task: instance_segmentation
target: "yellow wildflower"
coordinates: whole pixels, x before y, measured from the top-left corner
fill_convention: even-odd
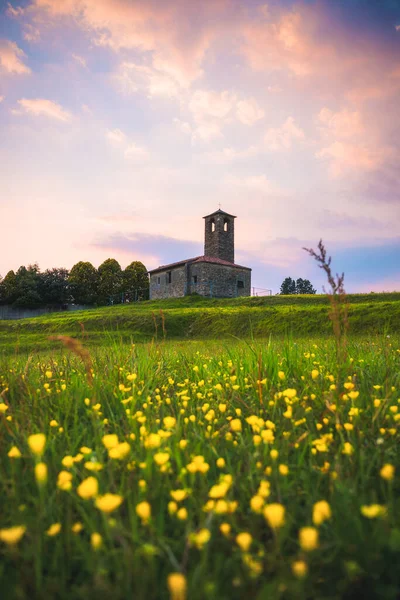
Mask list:
[[[289,472],[289,470],[288,466],[284,464],[280,464],[279,467],[279,473],[283,476],[287,476]]]
[[[170,595],[170,600],[186,600],[187,585],[185,576],[183,574],[176,572],[169,574],[167,580],[167,585]]]
[[[298,578],[300,579],[305,577],[306,576],[308,571],[308,567],[306,562],[302,560],[297,560],[299,561],[294,561],[291,566],[293,574]]]
[[[122,442],[113,447],[109,449],[108,453],[110,458],[120,460],[122,460],[127,457],[130,452],[131,448],[128,442]]]
[[[10,407],[4,403],[0,403],[0,414],[4,414],[8,409]]]
[[[324,500],[315,503],[313,507],[313,523],[317,526],[321,524],[326,520],[331,519],[331,509],[329,504]]]
[[[13,458],[19,458],[22,456],[20,451],[17,446],[13,446],[9,451],[8,453],[8,457]]]
[[[380,476],[384,479],[390,481],[394,478],[395,472],[395,467],[390,464],[386,464],[381,468],[380,472]]]
[[[222,523],[220,526],[220,530],[222,534],[226,537],[228,537],[230,533],[231,529],[231,525],[227,523]]]
[[[46,535],[50,537],[56,536],[61,530],[61,523],[53,523],[46,531]]]
[[[107,434],[102,437],[102,442],[108,451],[109,450],[119,444],[118,436],[115,434]]]
[[[169,460],[170,459],[170,455],[168,453],[164,452],[159,452],[154,455],[154,461],[155,461],[157,465],[161,466],[166,464]]]
[[[237,432],[241,432],[242,430],[242,423],[240,419],[232,419],[230,422],[230,427],[232,431]]]
[[[150,519],[151,515],[151,506],[148,502],[144,501],[136,505],[136,513],[143,522],[147,522]]]
[[[206,543],[210,540],[211,536],[209,529],[203,528],[204,529],[200,529],[197,533],[192,534],[190,538],[191,540],[198,549],[202,549]]]
[[[26,530],[26,526],[21,525],[19,526],[15,526],[8,528],[0,529],[0,541],[1,541],[9,545],[13,545],[17,543],[24,535]]]
[[[78,522],[77,522],[73,524],[71,528],[72,532],[76,534],[80,533],[83,529],[83,527],[82,523]]]
[[[367,518],[371,519],[385,516],[387,512],[387,508],[383,505],[376,504],[373,504],[369,505],[365,505],[361,506],[360,510],[362,515]]]
[[[243,533],[239,533],[236,537],[236,542],[243,552],[247,552],[249,549],[251,545],[252,541],[252,535],[247,532],[241,532]]]
[[[70,472],[66,471],[60,471],[58,475],[57,483],[57,487],[62,490],[65,491],[69,491],[72,487],[72,475]]]
[[[47,473],[48,473],[46,464],[42,462],[41,462],[35,465],[35,476],[36,480],[39,484],[43,484],[46,483],[47,479]]]
[[[170,493],[171,497],[177,502],[180,502],[187,498],[188,493],[186,492],[188,491],[181,489],[177,489],[179,490],[171,490]]]
[[[98,482],[95,477],[91,476],[82,481],[81,483],[77,488],[77,492],[80,497],[84,499],[89,499],[95,496],[97,496],[98,492]]]
[[[285,522],[285,508],[282,504],[276,503],[267,504],[264,508],[263,513],[265,518],[272,529],[277,529],[283,526]]]
[[[102,538],[100,534],[96,532],[95,532],[91,534],[91,545],[94,550],[98,550],[102,545]]]
[[[304,527],[299,530],[299,539],[300,547],[306,552],[315,550],[319,545],[319,534],[317,529],[313,527]]]
[[[176,420],[175,418],[171,416],[166,416],[168,417],[164,417],[163,422],[164,426],[166,429],[170,429],[174,428],[176,424]]]
[[[317,369],[313,369],[311,372],[311,375],[313,380],[317,379],[320,373],[319,372]]]
[[[32,453],[38,456],[41,456],[44,450],[46,442],[46,436],[42,433],[37,433],[39,434],[34,434],[29,436],[27,441],[29,446]]]
[[[97,497],[95,504],[96,507],[103,512],[107,513],[111,513],[119,507],[123,501],[123,497],[119,495],[110,493],[106,493],[105,495]]]

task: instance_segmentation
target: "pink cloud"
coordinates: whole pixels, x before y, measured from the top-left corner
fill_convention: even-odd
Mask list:
[[[26,57],[25,53],[20,49],[16,43],[8,40],[0,40],[0,68],[7,73],[12,74],[27,74],[31,73],[31,69],[21,60]]]
[[[288,117],[282,125],[281,127],[268,129],[264,137],[264,141],[266,149],[272,151],[280,151],[292,149],[293,143],[297,140],[302,140],[305,136],[303,131],[295,122],[294,117]]]
[[[46,117],[65,122],[70,120],[71,114],[60,106],[58,103],[45,99],[38,98],[36,99],[28,99],[24,98],[18,101],[18,103],[23,111],[24,111],[35,116],[46,116]],[[21,111],[17,110],[13,114],[20,114]]]

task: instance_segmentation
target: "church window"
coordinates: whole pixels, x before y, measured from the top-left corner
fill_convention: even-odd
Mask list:
[[[215,232],[215,221],[213,218],[211,221],[211,232]]]
[[[224,231],[227,232],[228,230],[228,220],[226,219],[224,219]]]
[[[244,288],[244,282],[242,280],[238,280],[237,283],[237,287],[240,288]]]
[[[197,275],[193,275],[192,280],[193,280],[193,284],[197,284]]]
[[[166,275],[167,281],[167,282],[169,285],[172,281],[172,273],[170,270],[169,273],[168,271]]]
[[[161,278],[159,275],[157,278],[157,283],[159,286],[161,282]]]

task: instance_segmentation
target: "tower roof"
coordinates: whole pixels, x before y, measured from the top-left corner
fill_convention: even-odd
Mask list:
[[[228,216],[232,218],[237,218],[237,217],[226,212],[220,209],[218,209],[212,213],[203,217],[204,219],[218,214],[224,215]]]

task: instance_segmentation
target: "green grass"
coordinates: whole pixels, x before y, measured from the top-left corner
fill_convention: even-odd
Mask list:
[[[292,335],[301,336],[330,335],[331,325],[328,318],[329,303],[327,296],[311,296],[281,296],[219,300],[193,296],[175,300],[151,301],[133,305],[108,307],[70,313],[55,313],[42,317],[12,321],[0,321],[0,352],[8,352],[36,350],[48,347],[48,335],[59,334],[81,337],[84,331],[86,345],[95,346],[103,339],[109,342],[113,340],[128,342],[132,340],[140,342],[163,338],[164,332],[168,339],[228,339],[234,336],[260,338]],[[355,334],[381,334],[387,331],[400,333],[400,293],[348,295],[350,331]],[[164,319],[165,332],[162,328],[162,319]]]
[[[15,546],[0,542],[0,596],[9,599],[168,599],[167,578],[171,572],[183,572],[187,582],[189,599],[349,599],[398,598],[400,537],[399,456],[400,340],[396,328],[378,318],[385,305],[396,314],[398,299],[352,302],[352,324],[360,308],[378,330],[389,326],[388,333],[351,336],[346,361],[337,365],[334,342],[329,336],[243,341],[169,339],[175,316],[186,319],[179,332],[195,324],[207,328],[207,336],[248,333],[251,316],[253,335],[263,334],[292,315],[292,326],[315,319],[312,330],[316,333],[326,318],[326,309],[319,298],[305,304],[300,297],[297,305],[273,298],[254,306],[249,301],[208,303],[192,299],[165,307],[168,341],[132,345],[116,340],[122,332],[142,332],[137,315],[148,324],[148,336],[154,336],[149,315],[162,304],[119,308],[2,324],[2,336],[32,336],[43,352],[3,354],[1,361],[0,400],[8,407],[0,416],[0,529],[18,525],[26,526],[25,534]],[[46,341],[48,333],[79,333],[76,323],[82,318],[91,343],[93,385],[79,357]],[[318,526],[319,545],[309,553],[299,546],[299,529],[312,524],[313,504],[321,499],[328,502],[333,516]],[[99,494],[112,493],[122,497],[122,504],[109,516],[96,507],[95,499],[82,499],[76,489],[90,475],[98,480]],[[262,484],[270,490],[264,504],[279,503],[285,507],[285,524],[274,532],[263,514],[253,511],[250,503]],[[129,442],[129,451],[121,461],[110,457],[102,440],[105,434],[117,434],[119,442]],[[209,505],[209,492],[225,474],[233,478],[221,505]],[[188,510],[184,521],[171,512],[171,490],[186,489],[188,497],[178,504]],[[43,457],[34,457],[27,444],[28,435],[40,432],[47,435]],[[48,466],[47,483],[37,484],[33,465],[40,460]],[[361,512],[363,505],[382,505],[386,514],[367,519]],[[207,473],[190,473],[193,457],[201,455],[209,466]],[[72,473],[72,488],[67,492],[56,485],[61,470]],[[137,515],[136,506],[143,501],[150,503],[152,518],[146,523]],[[252,535],[249,550],[241,550],[235,536],[244,532]],[[397,468],[393,481],[382,479],[380,469],[387,463]],[[160,448],[149,448],[150,435],[161,431],[172,435],[159,438]],[[305,564],[309,573],[302,579],[291,570],[297,560]],[[202,547],[195,544],[200,530],[208,530],[211,539]],[[91,544],[91,535],[99,532],[103,544],[96,551]],[[164,470],[156,461],[160,452],[170,454]],[[62,530],[52,538],[45,531],[58,522]],[[168,431],[162,419],[172,415],[177,423]],[[18,446],[22,458],[7,457],[11,446]],[[84,463],[100,462],[102,470],[90,472]],[[242,432],[231,431],[231,420],[238,418]],[[64,456],[76,457],[72,466],[62,466]],[[350,398],[344,384],[353,383],[355,393]],[[266,441],[272,422],[275,440]],[[230,534],[224,535],[219,526],[229,524]],[[72,532],[74,522],[83,525],[79,533]],[[112,337],[109,323],[121,330]],[[279,464],[289,467],[286,475],[279,471]],[[276,460],[271,459],[272,448],[280,453]],[[288,398],[288,389],[296,390],[296,397]],[[247,418],[262,419],[251,426]],[[219,458],[225,461],[223,468],[216,465]],[[82,457],[81,447],[91,449]],[[205,331],[192,330],[191,336]]]

